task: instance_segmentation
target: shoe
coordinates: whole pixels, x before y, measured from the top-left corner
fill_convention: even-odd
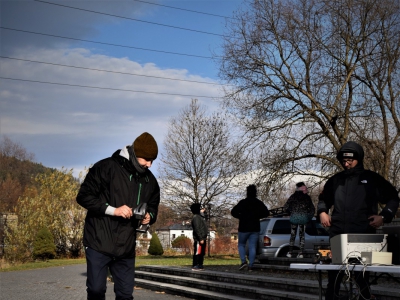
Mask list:
[[[300,252],[297,256],[297,258],[304,258],[303,254]]]
[[[243,270],[246,266],[248,266],[247,262],[245,262],[241,264],[239,268],[239,270]]]
[[[204,271],[204,269],[203,265],[198,265],[198,270],[200,271]]]
[[[253,270],[253,268],[249,266],[248,267],[248,272],[252,272]]]
[[[195,266],[193,266],[192,269],[194,271],[200,271],[201,270],[199,266],[197,265]]]
[[[286,256],[286,257],[291,258],[292,256],[292,255],[289,251]]]

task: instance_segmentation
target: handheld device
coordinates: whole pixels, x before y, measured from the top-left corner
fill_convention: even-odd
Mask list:
[[[137,207],[135,208],[133,213],[135,217],[135,219],[139,220],[139,224],[136,230],[137,232],[144,233],[149,229],[150,225],[148,224],[141,224],[140,220],[143,220],[145,217],[147,210],[147,203],[142,203]]]

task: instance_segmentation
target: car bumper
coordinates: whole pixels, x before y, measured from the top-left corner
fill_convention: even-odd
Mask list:
[[[263,249],[262,252],[257,255],[258,259],[263,259],[267,258],[276,257],[278,252],[279,248],[270,248],[266,249]]]

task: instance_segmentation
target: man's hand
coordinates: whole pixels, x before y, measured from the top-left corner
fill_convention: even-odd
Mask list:
[[[150,214],[148,212],[147,214],[146,212],[145,217],[146,218],[142,219],[141,224],[148,224],[150,222],[151,218]]]
[[[324,228],[325,227],[330,227],[331,225],[331,218],[327,213],[323,212],[319,214],[320,218],[320,221]]]
[[[202,240],[198,243],[203,244],[204,244],[204,240]]]
[[[116,208],[114,212],[114,216],[118,216],[122,217],[126,219],[130,219],[131,218],[133,214],[132,212],[132,208],[128,207],[127,205],[123,205],[123,206]]]
[[[370,221],[369,225],[375,228],[377,228],[383,225],[384,221],[383,217],[380,215],[373,215],[368,218],[369,222]]]

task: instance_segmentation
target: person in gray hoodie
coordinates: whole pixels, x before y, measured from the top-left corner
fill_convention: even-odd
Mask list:
[[[377,228],[381,226],[385,223],[391,222],[396,213],[399,206],[399,201],[398,192],[391,183],[378,174],[372,171],[364,169],[363,161],[364,159],[364,150],[360,145],[350,140],[342,146],[338,152],[337,157],[344,170],[334,175],[327,181],[319,198],[317,214],[319,215],[321,223],[324,227],[329,227],[330,238],[340,234],[353,233],[375,233]],[[344,275],[343,272],[328,271],[328,284],[325,296],[325,300],[339,299],[340,284]],[[370,292],[368,281],[369,272],[362,273],[355,274],[358,289],[364,299],[374,299]],[[379,203],[385,206],[379,213],[378,208]],[[330,215],[329,212],[333,206],[333,208]]]

